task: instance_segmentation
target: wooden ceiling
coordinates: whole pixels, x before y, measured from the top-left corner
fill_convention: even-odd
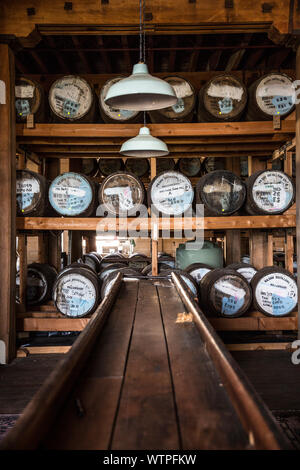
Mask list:
[[[151,73],[158,73],[214,71],[255,70],[266,71],[295,68],[295,53],[293,49],[284,45],[275,43],[269,38],[267,33],[254,33],[234,34],[224,34],[152,35],[146,34],[146,60]],[[139,60],[139,35],[68,35],[43,35],[35,47],[24,47],[18,39],[13,39],[11,45],[15,53],[16,65],[16,73],[21,74],[112,74],[116,73],[127,74],[131,72],[133,64]]]

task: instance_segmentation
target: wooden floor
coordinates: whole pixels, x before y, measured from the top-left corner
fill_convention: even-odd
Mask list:
[[[89,364],[60,415],[54,429],[50,432],[43,445],[45,448],[84,449],[205,449],[247,448],[248,439],[233,408],[221,381],[203,346],[198,331],[190,318],[182,315],[185,310],[175,288],[170,283],[139,281],[125,283],[89,360]],[[290,361],[290,353],[283,351],[247,351],[233,354],[271,410],[300,410],[300,366],[293,366]],[[0,366],[0,414],[19,414],[60,359],[59,354],[22,358],[7,366]]]

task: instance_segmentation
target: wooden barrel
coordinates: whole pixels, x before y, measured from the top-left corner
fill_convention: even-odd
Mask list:
[[[223,170],[221,171],[213,171],[201,177],[198,182],[196,188],[196,202],[199,204],[204,204],[205,210],[207,215],[214,215],[219,216],[232,214],[236,212],[243,206],[246,196],[246,189],[242,179],[230,171]]]
[[[237,317],[242,315],[250,308],[252,300],[252,293],[250,285],[244,277],[236,271],[232,269],[225,269],[219,268],[209,272],[200,280],[201,303],[204,313],[214,316],[233,317]]]
[[[246,119],[254,121],[272,120],[274,115],[286,116],[295,109],[295,91],[292,85],[292,79],[286,75],[281,73],[271,73],[261,77],[249,86],[249,98]]]
[[[150,264],[150,262],[149,258],[145,254],[136,252],[136,253],[131,254],[128,259],[128,267],[137,270],[138,272],[142,272],[143,269]]]
[[[32,263],[27,266],[26,305],[39,305],[48,301],[52,298],[52,291],[55,279],[56,279],[57,273],[56,269],[54,267],[47,264],[39,263]],[[20,302],[20,272],[16,272],[16,298],[17,302]]]
[[[178,76],[170,76],[163,79],[168,82],[173,88],[175,92],[177,99],[176,104],[170,107],[148,112],[153,123],[180,122],[192,122],[194,114],[196,99],[195,91],[193,87],[190,82],[183,78]]]
[[[190,177],[194,177],[198,175],[201,169],[201,159],[199,158],[180,158],[177,163],[177,167],[179,172],[180,172],[186,176]]]
[[[246,280],[250,283],[253,277],[256,273],[257,271],[254,266],[251,265],[246,263],[232,263],[225,268],[228,269],[233,269],[237,271],[239,273],[244,276]]]
[[[251,284],[253,291],[253,302],[254,308],[266,315],[278,317],[287,315],[297,308],[298,298],[298,293],[296,280],[290,272],[280,267],[274,266],[270,266],[262,269],[257,272],[252,279]]]
[[[247,101],[247,90],[244,84],[236,77],[228,73],[224,73],[214,77],[203,86],[201,88],[199,92],[198,107],[198,112],[197,114],[199,122],[213,122],[238,121],[244,112]]]
[[[140,209],[145,197],[145,193],[143,183],[133,174],[126,172],[116,172],[104,179],[100,186],[98,194],[99,204],[103,205],[103,207],[109,214],[120,215],[124,215],[127,213],[130,215],[135,216]]]
[[[111,86],[118,82],[125,77],[119,76],[120,77],[115,77],[106,81],[100,91],[99,96],[99,108],[100,114],[104,122],[109,123],[117,123],[115,122],[124,123],[135,123],[142,122],[143,118],[143,113],[138,111],[119,109],[108,106],[104,101],[106,97],[107,93]]]
[[[202,278],[209,272],[213,269],[212,267],[204,263],[193,263],[184,269],[184,271],[191,275],[198,284],[199,284]]]
[[[47,191],[49,184],[45,177],[30,170],[17,170],[16,175],[16,191],[17,213],[18,216],[25,216],[30,217],[34,216],[39,217],[46,215],[49,208]]]
[[[202,172],[206,174],[207,173],[218,170],[225,170],[226,168],[226,158],[220,157],[207,157],[203,160],[202,165],[202,169],[201,167]]]
[[[95,177],[97,174],[99,170],[98,162],[96,158],[83,158],[82,161],[82,171],[81,169],[82,174],[87,175],[85,176]]]
[[[148,190],[148,204],[153,205],[157,212],[166,215],[174,215],[174,216],[182,214],[188,210],[192,205],[194,197],[194,193],[192,185],[189,179],[184,175],[175,171],[166,171],[161,173],[154,178],[149,185]]]
[[[107,265],[103,268],[99,274],[99,280],[103,283],[109,275],[113,272],[117,271],[117,272],[125,267],[126,267],[123,263],[119,263],[115,262]]]
[[[294,202],[295,192],[294,184],[290,176],[281,171],[273,170],[262,170],[253,174],[246,180],[247,194],[246,209],[248,213],[253,215],[258,214],[280,214],[287,210]]]
[[[158,273],[162,273],[164,271],[170,271],[170,265],[164,262],[158,262]],[[152,274],[152,264],[148,264],[147,266],[143,268],[142,273],[144,275],[151,276]]]
[[[174,159],[170,158],[158,158],[156,161],[156,171],[157,175],[165,171],[171,171],[175,169],[175,163]]]
[[[126,267],[125,267],[114,271],[108,275],[104,282],[103,283],[101,289],[101,297],[102,299],[106,297],[109,293],[113,285],[113,283],[115,279],[118,274],[119,273],[123,274],[124,278],[129,277],[129,278],[133,278],[140,277],[140,273],[133,269]]]
[[[99,257],[97,253],[91,252],[89,253],[87,253],[82,256],[82,262],[87,265],[91,267],[96,273],[99,273],[101,269],[101,257]]]
[[[128,158],[125,163],[125,171],[129,172],[140,178],[148,174],[150,169],[150,167],[149,162],[147,158]]]
[[[90,216],[95,212],[96,204],[96,195],[97,187],[96,183],[86,176],[78,173],[71,172],[67,172],[56,177],[52,182],[49,188],[49,200],[51,205],[57,214],[65,216]]]
[[[100,158],[98,162],[99,169],[102,174],[102,175],[107,176],[111,175],[113,173],[123,170],[124,166],[123,160],[120,158],[110,158],[112,159],[106,158]]]
[[[164,276],[165,277],[171,277],[171,273],[174,272],[178,274],[184,282],[187,290],[193,298],[198,298],[199,292],[198,286],[197,283],[192,276],[188,273],[182,270],[174,268],[175,269],[168,269],[170,270],[165,269],[161,271],[160,275]]]
[[[27,77],[22,76],[16,79],[15,88],[15,100],[16,118],[18,122],[22,122],[26,121],[28,115],[33,113],[35,122],[44,122],[46,118],[45,111],[46,113],[45,100],[45,93],[43,89],[40,84]]]
[[[81,77],[70,75],[57,79],[52,85],[49,92],[49,103],[53,118],[55,122],[93,122],[95,111],[95,106],[94,91],[88,82]]]
[[[92,313],[98,307],[100,300],[100,290],[97,275],[93,269],[86,265],[81,263],[73,263],[62,270],[57,277],[53,289],[53,298],[55,305],[59,312],[68,317],[82,317]]]

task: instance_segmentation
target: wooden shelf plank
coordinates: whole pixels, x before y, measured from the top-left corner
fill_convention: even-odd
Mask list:
[[[278,318],[272,317],[267,317],[260,314],[262,316],[245,316],[237,318],[208,318],[213,327],[218,331],[260,331],[297,330],[297,316],[291,316]],[[17,319],[17,330],[26,332],[27,331],[81,331],[88,323],[91,318],[75,318],[59,317],[61,318],[49,317],[38,318],[35,316],[26,316],[20,315]]]
[[[124,220],[111,218],[75,218],[53,217],[17,217],[17,230],[68,230],[95,231],[104,232],[116,228],[116,231],[128,229],[132,229],[149,231],[151,228],[151,219],[129,218]],[[267,215],[253,216],[206,217],[201,221],[196,222],[196,218],[184,218],[184,225],[185,228],[195,230],[203,227],[205,230],[248,229],[263,228],[267,229],[272,228],[287,228],[296,226],[296,218],[295,214]],[[183,227],[183,223],[181,218],[170,219],[166,218],[158,218],[159,229],[179,230]]]
[[[148,124],[152,135],[159,137],[166,137],[175,136],[181,137],[192,136],[196,137],[201,136],[214,136],[255,135],[292,134],[295,132],[295,121],[289,120],[283,120],[281,124],[281,129],[273,130],[273,121],[255,122],[238,122],[216,123],[179,123],[175,124],[171,123],[163,124]],[[123,138],[134,137],[139,131],[141,124],[68,124],[36,124],[34,128],[30,129],[23,124],[17,124],[16,129],[17,137],[43,137],[82,138],[91,137],[96,138],[119,137]]]

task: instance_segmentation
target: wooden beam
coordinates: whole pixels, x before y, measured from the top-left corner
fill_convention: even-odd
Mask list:
[[[0,109],[0,199],[2,204],[0,214],[0,223],[1,227],[0,236],[0,248],[1,270],[0,293],[1,304],[0,315],[0,363],[5,363],[10,361],[14,358],[16,353],[15,336],[15,293],[16,271],[16,228],[15,224],[16,202],[16,159],[15,136],[15,105],[14,90],[15,84],[14,67],[15,67],[13,54],[7,44],[0,44],[0,86],[1,88]]]
[[[96,231],[97,227],[105,232],[111,227],[116,226],[118,230],[119,220],[104,218],[80,218],[44,217],[17,217],[17,230],[61,230]],[[277,228],[288,228],[296,226],[296,216],[293,214],[284,214],[280,215],[241,216],[215,217],[206,217],[204,220],[204,230],[253,229],[258,228],[262,229]],[[159,230],[165,229],[178,230],[182,227],[181,219],[160,219],[158,221],[158,226]],[[137,230],[141,229],[150,230],[150,219],[128,218],[128,227],[132,226],[137,228]],[[185,219],[185,226],[195,230],[198,226],[195,218]]]
[[[159,137],[169,137],[174,136],[179,137],[186,136],[214,136],[219,135],[226,136],[238,136],[286,134],[293,134],[295,131],[295,121],[283,120],[281,124],[281,129],[273,130],[273,123],[268,121],[260,122],[201,123],[151,124],[148,125],[152,135]],[[17,135],[25,137],[70,137],[74,138],[85,137],[101,137],[105,138],[114,137],[134,137],[138,132],[141,124],[71,124],[36,124],[33,129],[28,129],[24,124],[17,124]]]
[[[125,5],[123,0],[115,0],[108,5],[103,5],[97,0],[81,0],[75,3],[72,12],[64,10],[64,3],[59,0],[52,0],[51,7],[42,0],[34,0],[35,15],[28,16],[26,10],[30,3],[20,5],[19,0],[12,0],[8,2],[3,2],[0,23],[0,30],[3,35],[15,35],[19,37],[26,37],[35,30],[38,24],[40,34],[84,34],[103,34],[137,33],[139,22],[139,11],[135,0],[128,0]],[[156,34],[172,34],[178,31],[182,34],[222,33],[239,32],[259,32],[268,31],[275,27],[280,33],[285,34],[289,33],[290,19],[290,3],[282,0],[273,4],[272,13],[263,13],[261,6],[261,0],[252,0],[251,5],[243,0],[234,0],[234,20],[228,20],[228,10],[225,6],[224,1],[210,2],[196,2],[192,5],[183,1],[165,0],[163,3],[159,1],[151,2],[152,19],[146,23],[147,29]],[[297,10],[293,13],[292,22],[296,21],[299,14]]]

